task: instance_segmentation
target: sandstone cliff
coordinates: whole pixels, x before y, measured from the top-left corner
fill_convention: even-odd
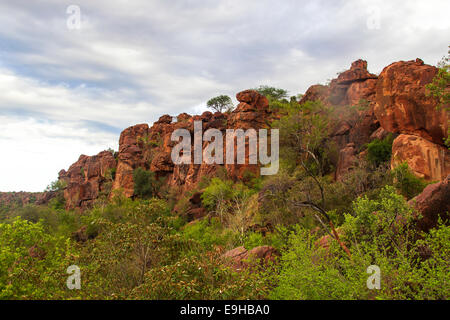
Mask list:
[[[353,62],[350,69],[342,73],[328,85],[314,85],[308,89],[300,102],[319,100],[333,108],[336,118],[334,124],[330,129],[329,136],[336,144],[340,153],[336,166],[336,180],[351,170],[363,145],[376,138],[384,138],[389,131],[397,136],[393,146],[392,168],[405,160],[417,175],[429,180],[444,180],[450,173],[450,152],[443,144],[448,124],[448,113],[436,110],[437,100],[426,95],[426,84],[430,83],[437,72],[437,68],[425,64],[418,58],[414,61],[402,61],[394,63],[385,68],[379,76],[370,73],[367,68],[367,62],[363,60]],[[204,131],[210,128],[216,128],[223,132],[227,129],[267,128],[272,120],[278,116],[271,113],[267,98],[250,89],[237,94],[237,99],[240,103],[234,111],[228,114],[205,112],[201,115],[193,116],[184,113],[175,118],[166,114],[150,127],[146,124],[139,124],[126,129],[120,135],[118,155],[114,156],[111,152],[103,152],[93,157],[83,156],[66,171],[60,171],[60,179],[64,179],[68,185],[65,191],[67,208],[87,207],[107,188],[122,191],[126,197],[132,197],[134,188],[133,171],[139,167],[155,172],[157,178],[165,178],[165,183],[181,192],[191,189],[206,175],[214,175],[219,165],[195,164],[175,166],[171,160],[171,151],[175,144],[171,139],[172,132],[177,129],[187,129],[193,135],[194,121],[202,120]],[[258,174],[257,165],[224,165],[228,175],[235,180],[243,179],[247,172]],[[203,149],[207,147],[208,142],[203,142]]]

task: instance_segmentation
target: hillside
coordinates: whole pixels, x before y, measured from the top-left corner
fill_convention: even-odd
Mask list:
[[[153,125],[139,124],[126,129],[120,134],[118,151],[108,150],[93,156],[82,155],[68,169],[59,171],[59,178],[45,194],[0,193],[0,242],[8,243],[7,250],[1,251],[0,268],[8,271],[0,275],[0,298],[49,299],[395,299],[448,299],[450,295],[450,151],[446,143],[449,130],[448,100],[441,100],[450,88],[448,81],[440,92],[434,84],[447,69],[439,69],[417,60],[391,63],[378,75],[369,73],[367,61],[358,60],[326,85],[313,85],[301,96],[288,97],[284,90],[262,87],[237,93],[238,106],[227,112],[205,112],[201,115],[162,115]],[[184,129],[192,139],[192,150],[195,150],[195,126],[200,120],[202,133],[211,128],[223,138],[230,129],[269,130],[271,138],[279,131],[279,168],[275,175],[261,175],[261,163],[250,164],[250,138],[244,142],[244,163],[213,164],[173,163],[172,152],[177,144],[171,139],[174,131]],[[65,288],[66,268],[71,265],[79,266],[83,276],[81,289],[72,291]],[[381,271],[381,280],[370,287],[368,278],[372,269]],[[214,142],[200,141],[200,151],[204,154]],[[225,139],[219,144],[224,157],[229,153]],[[270,139],[270,152],[278,148]]]

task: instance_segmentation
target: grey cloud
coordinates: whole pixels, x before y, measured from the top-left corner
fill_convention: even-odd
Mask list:
[[[0,2],[0,67],[7,75],[0,75],[4,93],[0,98],[0,114],[12,118],[34,119],[31,125],[44,130],[46,135],[53,134],[62,141],[65,137],[60,131],[68,130],[80,143],[77,148],[83,147],[81,139],[94,139],[93,131],[102,136],[101,143],[109,143],[122,128],[138,123],[156,121],[160,115],[199,112],[205,109],[205,103],[210,97],[220,94],[227,94],[233,97],[237,92],[263,84],[285,88],[292,94],[302,93],[312,84],[325,81],[349,66],[351,62],[359,58],[367,59],[371,72],[378,72],[391,62],[421,57],[428,63],[436,63],[447,50],[450,25],[445,14],[450,8],[448,0],[414,1],[334,0],[285,1],[255,0],[240,1],[232,0],[211,1],[179,0],[143,0],[114,2],[103,0],[76,0],[82,12],[82,29],[70,31],[66,26],[66,8],[70,3],[53,0],[34,1],[16,0]],[[373,31],[367,28],[368,10],[372,5],[380,10],[381,28]],[[59,125],[53,130],[45,131],[39,121],[49,121],[49,126]],[[77,149],[70,152],[87,153]],[[19,130],[19,123],[12,128]]]

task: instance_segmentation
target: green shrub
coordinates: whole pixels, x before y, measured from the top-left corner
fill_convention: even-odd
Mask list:
[[[360,198],[354,203],[354,215],[347,215],[342,227],[343,239],[352,254],[350,260],[335,240],[329,240],[327,249],[318,243],[318,237],[305,228],[297,227],[290,237],[288,244],[283,252],[278,285],[271,293],[270,297],[274,299],[424,299],[448,299],[450,292],[448,284],[450,280],[450,229],[442,224],[420,240],[413,223],[412,212],[405,199],[396,193],[394,187],[388,186],[383,189],[378,199],[371,200],[366,197]],[[381,271],[381,290],[368,290],[366,283],[368,276],[366,269],[372,265],[378,265]]]
[[[154,172],[145,170],[141,168],[138,168],[133,171],[134,189],[134,195],[143,199],[150,198],[156,195],[159,185],[160,185],[156,179]]]
[[[202,198],[202,202],[205,207],[210,210],[215,210],[220,203],[231,199],[233,195],[233,181],[225,181],[214,177],[208,187],[204,191],[201,197]]]
[[[66,286],[67,268],[72,265],[71,256],[73,252],[68,238],[49,235],[41,223],[33,223],[17,217],[11,224],[0,224],[0,299],[59,299],[71,296]]]
[[[408,162],[404,162],[399,165],[392,171],[394,178],[394,186],[398,189],[400,193],[408,199],[411,199],[421,193],[428,183],[423,179],[416,176],[414,174],[410,169],[407,163]]]
[[[210,250],[216,245],[225,246],[227,245],[232,246],[236,242],[235,240],[236,236],[231,230],[225,229],[217,218],[213,218],[209,220],[205,219],[201,220],[191,224],[185,226],[183,230],[183,237],[186,239],[191,239],[197,241],[203,249]]]
[[[381,164],[390,160],[392,152],[393,137],[391,133],[387,137],[382,140],[376,139],[369,143],[367,148],[368,154],[368,160],[373,164],[377,166]]]

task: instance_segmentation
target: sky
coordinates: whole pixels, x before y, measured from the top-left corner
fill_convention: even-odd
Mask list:
[[[429,64],[436,65],[446,53],[450,40],[450,0],[375,1],[369,0],[281,0],[277,1],[255,0],[115,0],[79,0],[75,2],[60,0],[0,0],[0,191],[43,191],[50,182],[56,180],[60,169],[67,169],[81,154],[92,155],[109,148],[117,150],[120,131],[139,122],[151,124],[164,114],[177,115],[181,113],[199,114],[206,110],[206,101],[215,96],[225,94],[235,99],[236,92],[262,85],[284,88],[292,95],[304,93],[311,84],[324,83],[349,67],[352,61],[362,58],[368,61],[369,71],[379,73],[392,62],[420,58]]]

